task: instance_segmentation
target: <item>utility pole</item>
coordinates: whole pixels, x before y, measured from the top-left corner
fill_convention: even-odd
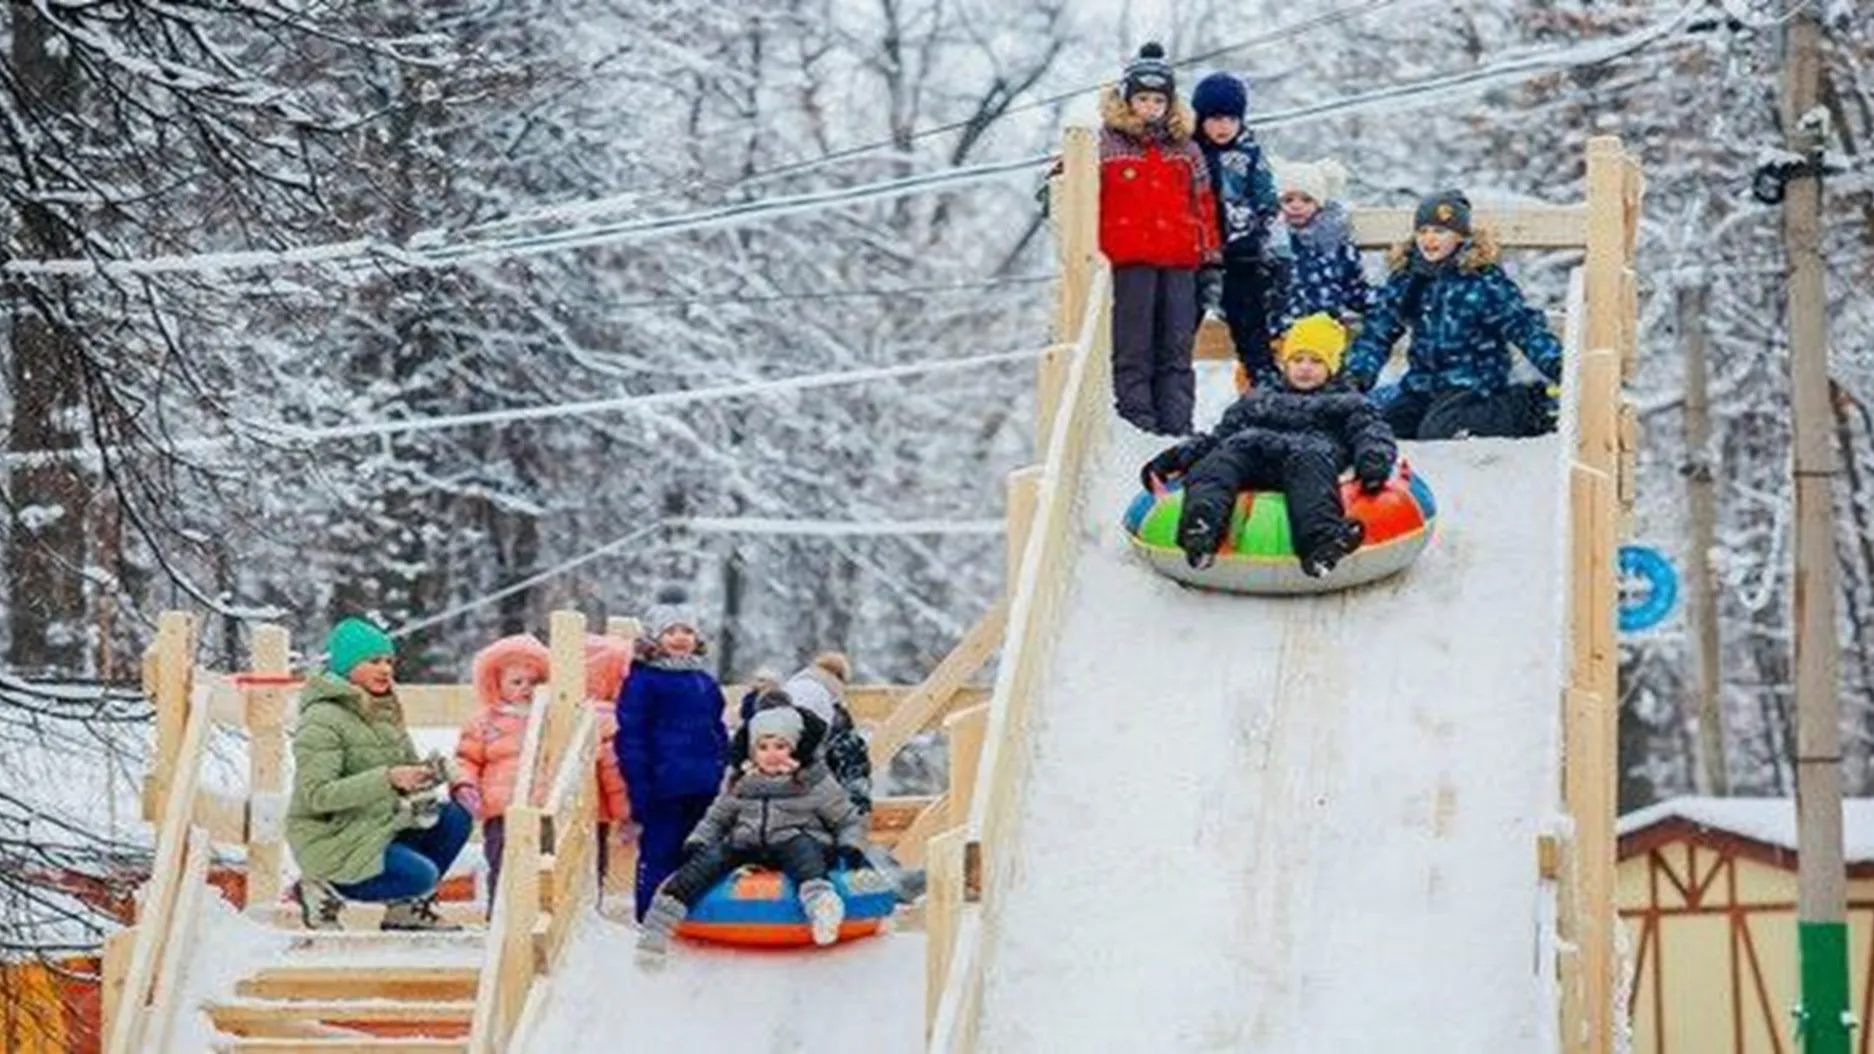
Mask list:
[[[1716,591],[1711,556],[1715,546],[1715,488],[1709,448],[1710,437],[1706,327],[1708,288],[1701,284],[1678,290],[1679,331],[1685,354],[1684,438],[1687,456],[1681,470],[1687,481],[1690,522],[1690,607],[1694,631],[1699,752],[1698,787],[1701,794],[1724,796],[1729,794],[1720,693],[1721,656]]]
[[[1798,4],[1787,29],[1785,129],[1788,149],[1803,160],[1787,183],[1784,210],[1793,411],[1796,530],[1794,592],[1797,724],[1798,916],[1801,1000],[1796,1010],[1798,1042],[1804,1054],[1850,1054],[1845,870],[1843,861],[1833,489],[1836,466],[1829,397],[1826,305],[1821,240],[1821,164],[1825,135],[1825,112],[1820,108],[1821,26],[1809,4]]]

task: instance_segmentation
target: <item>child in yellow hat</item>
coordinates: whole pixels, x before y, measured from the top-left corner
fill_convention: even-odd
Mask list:
[[[1285,495],[1293,542],[1304,574],[1321,577],[1363,542],[1363,527],[1347,517],[1338,491],[1341,472],[1351,467],[1364,492],[1377,493],[1391,476],[1396,455],[1393,434],[1377,408],[1339,377],[1348,342],[1345,328],[1330,315],[1319,313],[1300,319],[1289,328],[1277,350],[1279,382],[1252,389],[1231,406],[1211,433],[1197,435],[1159,454],[1141,470],[1146,486],[1182,475],[1184,492],[1178,539],[1192,567],[1209,566],[1222,542],[1239,491],[1279,489]]]

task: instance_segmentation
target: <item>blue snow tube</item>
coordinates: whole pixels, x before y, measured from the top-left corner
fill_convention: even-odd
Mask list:
[[[696,903],[676,931],[680,936],[723,944],[762,947],[812,946],[811,928],[793,881],[779,871],[753,867],[740,869],[718,883]],[[838,937],[841,942],[877,933],[895,909],[898,899],[889,877],[870,869],[834,870],[828,877],[845,903],[845,918]]]

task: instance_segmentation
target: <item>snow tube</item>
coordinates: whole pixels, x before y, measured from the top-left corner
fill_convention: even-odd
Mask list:
[[[1124,525],[1132,545],[1155,570],[1178,581],[1205,588],[1254,594],[1296,594],[1335,591],[1381,579],[1405,569],[1418,557],[1432,537],[1437,510],[1430,488],[1402,460],[1394,476],[1377,495],[1365,495],[1351,479],[1342,483],[1342,497],[1349,516],[1364,524],[1365,543],[1320,579],[1303,575],[1292,544],[1285,500],[1281,492],[1247,492],[1239,496],[1225,540],[1213,565],[1203,569],[1190,568],[1175,539],[1184,496],[1175,481],[1163,491],[1141,493],[1126,511]]]
[[[811,930],[793,882],[779,871],[745,867],[724,878],[698,901],[675,931],[679,936],[722,944],[759,947],[813,946]],[[888,877],[870,869],[840,870],[828,875],[844,902],[846,911],[838,939],[843,942],[877,933],[894,910],[898,899]]]

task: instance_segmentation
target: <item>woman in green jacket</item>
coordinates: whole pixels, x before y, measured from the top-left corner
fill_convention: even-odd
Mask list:
[[[336,929],[345,899],[388,903],[381,927],[387,930],[448,929],[433,908],[436,887],[468,839],[474,820],[455,802],[440,802],[426,792],[446,783],[446,774],[419,759],[404,723],[394,684],[394,644],[386,633],[361,619],[344,619],[333,628],[326,642],[327,669],[310,676],[301,694],[299,721],[292,740],[296,769],[285,834],[301,873],[295,891],[307,928]]]

